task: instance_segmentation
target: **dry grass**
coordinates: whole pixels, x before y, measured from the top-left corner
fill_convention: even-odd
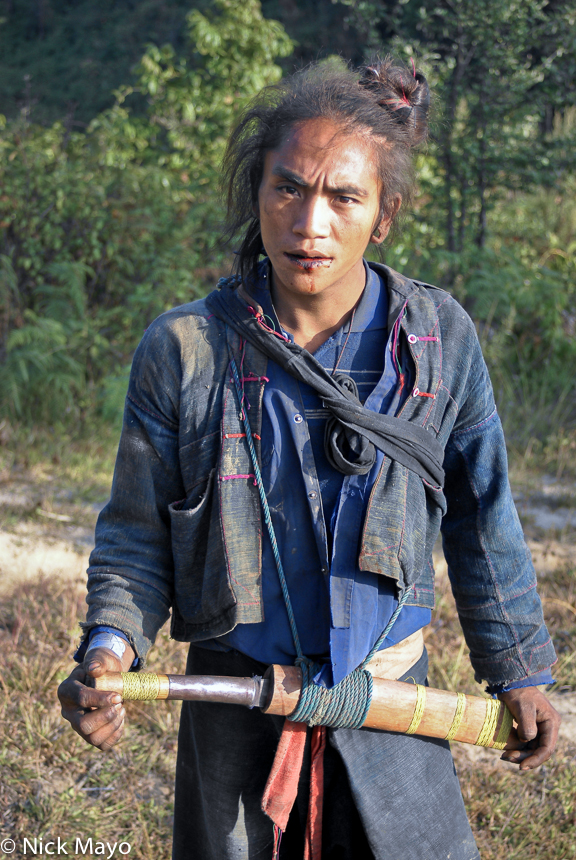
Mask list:
[[[148,860],[168,860],[170,852],[171,813],[178,714],[177,704],[130,704],[128,727],[124,741],[108,755],[87,746],[62,720],[56,698],[56,686],[70,669],[70,656],[78,637],[77,618],[83,614],[83,599],[63,584],[42,580],[18,589],[5,604],[0,619],[0,683],[3,694],[0,704],[0,837],[11,836],[18,844],[25,837],[76,839],[131,843],[131,856]],[[564,742],[553,762],[535,774],[520,776],[517,770],[499,762],[497,754],[454,745],[464,796],[483,860],[526,858],[565,860],[576,857],[575,829],[576,821],[576,747]],[[451,599],[441,583],[434,629],[428,637],[431,660],[431,684],[478,693],[469,666]],[[566,569],[558,578],[542,581],[542,594],[550,606],[549,621],[562,654],[557,678],[573,684],[576,624],[574,570]],[[153,655],[153,665],[166,671],[182,671],[185,647],[171,641],[163,631]]]
[[[172,800],[178,715],[178,704],[128,704],[128,727],[123,742],[108,755],[87,746],[61,718],[55,689],[71,668],[70,656],[79,638],[77,620],[84,615],[83,597],[67,583],[53,578],[27,583],[8,595],[0,612],[0,841],[9,836],[21,845],[23,837],[75,839],[131,843],[131,857],[141,860],[167,860],[170,856]],[[464,797],[483,860],[531,860],[568,860],[576,857],[576,744],[564,739],[554,760],[536,773],[520,776],[517,770],[500,762],[496,753],[453,745]],[[114,440],[104,440],[99,451],[81,443],[67,447],[66,441],[53,438],[44,444],[49,457],[38,453],[37,441],[17,439],[18,457],[8,463],[6,446],[0,448],[11,483],[22,473],[22,481],[74,489],[70,503],[106,498]],[[571,536],[563,536],[563,554],[556,556],[540,535],[540,587],[547,618],[560,658],[555,674],[560,686],[576,692],[576,574],[567,545]],[[474,682],[446,577],[440,570],[437,606],[426,641],[430,654],[430,683],[435,686],[479,694],[478,685]],[[173,642],[162,632],[152,656],[151,668],[183,672],[185,646]],[[3,855],[0,848],[0,860],[23,856],[17,852]],[[69,512],[62,501],[53,509]]]
[[[6,601],[0,616],[0,683],[3,693],[0,702],[0,836],[13,838],[20,847],[24,838],[87,840],[131,843],[131,856],[145,860],[164,860],[170,857],[171,814],[178,714],[178,704],[171,703],[161,706],[137,704],[128,705],[128,727],[123,743],[107,755],[86,745],[61,718],[56,696],[57,685],[70,672],[70,656],[78,640],[77,619],[83,615],[83,597],[71,592],[69,585],[42,580],[21,587]],[[155,650],[155,664],[175,672],[182,672],[183,648],[162,632]]]
[[[483,750],[460,744],[452,744],[467,809],[483,860],[566,860],[576,857],[576,741],[562,740],[552,760],[536,772],[522,775],[514,766],[501,763],[497,751]],[[440,574],[436,608],[426,640],[430,658],[429,680],[432,686],[478,694],[480,689],[474,680],[446,575]],[[544,603],[546,618],[560,661],[554,669],[557,685],[567,691],[576,690],[576,569],[566,563],[539,574],[539,591]]]
[[[72,433],[71,428],[63,425],[50,427],[28,427],[13,425],[0,418],[0,484],[8,484],[16,480],[34,483],[38,495],[49,495],[62,487],[72,492],[77,501],[92,502],[108,496],[119,435],[117,430],[103,423],[85,428],[82,433]]]

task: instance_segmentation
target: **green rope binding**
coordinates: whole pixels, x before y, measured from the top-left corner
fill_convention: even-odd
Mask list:
[[[315,674],[320,670],[320,666],[304,658],[296,661],[302,671],[302,690],[296,710],[287,718],[293,722],[306,722],[309,726],[324,725],[334,728],[359,728],[364,724],[371,703],[373,682],[371,674],[363,669],[357,669],[332,688],[327,689],[316,684],[312,680]]]
[[[251,429],[244,406],[244,394],[235,360],[230,351],[230,363],[240,408],[240,412],[252,461],[265,521],[269,535],[297,655],[296,664],[302,670],[302,690],[296,710],[288,717],[291,721],[304,722],[311,726],[322,725],[338,728],[360,728],[365,722],[371,703],[373,684],[372,674],[364,668],[378,650],[392,628],[402,608],[412,592],[412,587],[405,591],[387,625],[360,667],[329,690],[314,683],[313,679],[322,667],[304,656],[301,646],[282,564],[254,445]]]

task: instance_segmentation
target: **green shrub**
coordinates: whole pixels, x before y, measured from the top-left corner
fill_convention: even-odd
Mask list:
[[[278,80],[281,72],[272,60],[291,52],[292,44],[279,24],[263,19],[257,0],[217,0],[210,18],[194,10],[188,17],[189,40],[193,55],[191,62],[176,57],[172,48],[150,46],[140,64],[140,89],[150,101],[148,118],[134,117],[127,106],[132,88],[120,90],[115,106],[96,118],[85,133],[71,133],[59,122],[47,129],[22,121],[0,124],[0,364],[0,412],[9,419],[35,423],[67,419],[75,423],[97,411],[110,420],[117,415],[126,374],[125,369],[146,326],[165,309],[201,296],[229,266],[217,240],[223,214],[218,198],[219,165],[228,129],[239,109],[264,85]]]

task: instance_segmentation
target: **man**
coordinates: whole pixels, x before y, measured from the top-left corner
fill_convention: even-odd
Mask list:
[[[191,643],[188,673],[234,675],[261,674],[266,664],[311,657],[315,682],[330,688],[367,660],[373,674],[424,683],[428,665],[421,635],[434,602],[431,551],[441,523],[454,594],[476,674],[510,706],[526,748],[505,751],[503,757],[529,770],[547,759],[555,746],[559,717],[535,685],[550,682],[554,652],[542,619],[533,570],[510,495],[501,429],[473,325],[448,294],[363,260],[365,248],[383,243],[403,200],[410,196],[410,149],[426,137],[429,94],[424,77],[386,62],[365,69],[360,79],[351,72],[308,70],[274,89],[248,111],[231,137],[227,160],[231,231],[245,230],[237,261],[238,275],[207,298],[167,313],[151,326],[135,356],[111,500],[100,517],[89,575],[87,635],[77,658],[84,661],[60,688],[64,715],[87,741],[105,750],[121,738],[125,713],[118,696],[91,690],[83,682],[104,672],[139,668],[155,634],[172,611],[172,636]],[[479,857],[466,817],[447,742],[367,730],[329,729],[323,757],[321,849],[307,808],[319,785],[304,767],[295,804],[281,843],[262,798],[283,728],[282,719],[232,706],[184,703],[179,739],[174,838],[174,860],[273,856],[405,860],[469,860]]]

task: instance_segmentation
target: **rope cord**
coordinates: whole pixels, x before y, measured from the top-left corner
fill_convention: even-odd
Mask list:
[[[364,724],[371,704],[373,681],[371,674],[367,670],[357,669],[329,690],[312,682],[314,677],[321,667],[306,658],[295,661],[302,671],[302,690],[296,710],[287,717],[292,721],[309,723],[307,725],[327,725],[334,728],[359,728]]]
[[[278,572],[281,588],[287,611],[291,630],[298,658],[305,659],[301,647],[291,602],[274,530],[260,470],[253,441],[251,429],[247,415],[243,405],[244,399],[243,385],[241,382],[234,357],[230,353],[230,364],[240,406],[240,416],[244,426],[248,445],[254,469],[255,476],[264,515],[264,519],[267,527]]]
[[[457,695],[457,702],[455,712],[452,723],[447,734],[444,739],[450,741],[454,739],[462,722],[466,705],[466,698],[465,694],[459,692]]]
[[[513,720],[512,714],[503,702],[496,699],[487,699],[486,716],[478,737],[475,742],[476,745],[493,748],[501,750],[505,748],[508,737],[512,728]],[[496,738],[494,736],[499,718],[503,711],[502,722]]]
[[[501,709],[504,705],[499,700],[491,699],[486,699],[486,713],[483,725],[474,745],[488,747],[492,746],[492,741],[496,728]]]
[[[322,668],[303,654],[290,598],[255,449],[251,430],[244,404],[243,378],[240,377],[234,357],[229,350],[230,364],[240,408],[240,416],[244,427],[266,525],[269,535],[297,655],[296,664],[302,670],[302,690],[296,710],[288,717],[291,721],[305,722],[309,725],[327,725],[333,727],[359,728],[364,724],[371,704],[373,681],[371,674],[364,668],[379,648],[392,628],[404,604],[412,592],[411,588],[404,593],[383,632],[361,665],[330,690],[313,683],[313,678]]]
[[[494,749],[504,750],[513,725],[513,717],[511,712],[503,702],[499,702],[505,709],[501,725],[496,738],[492,745]]]
[[[158,699],[160,690],[160,680],[158,675],[153,673],[121,673],[123,682],[123,699],[127,700],[148,701]]]
[[[424,713],[426,701],[426,687],[417,683],[416,688],[416,702],[411,722],[405,733],[410,735],[415,734],[419,727]]]
[[[378,651],[391,630],[403,606],[411,595],[413,590],[413,586],[410,586],[404,593],[400,599],[396,608],[384,630],[377,640],[369,653],[362,663],[360,668],[364,669],[375,654]]]

